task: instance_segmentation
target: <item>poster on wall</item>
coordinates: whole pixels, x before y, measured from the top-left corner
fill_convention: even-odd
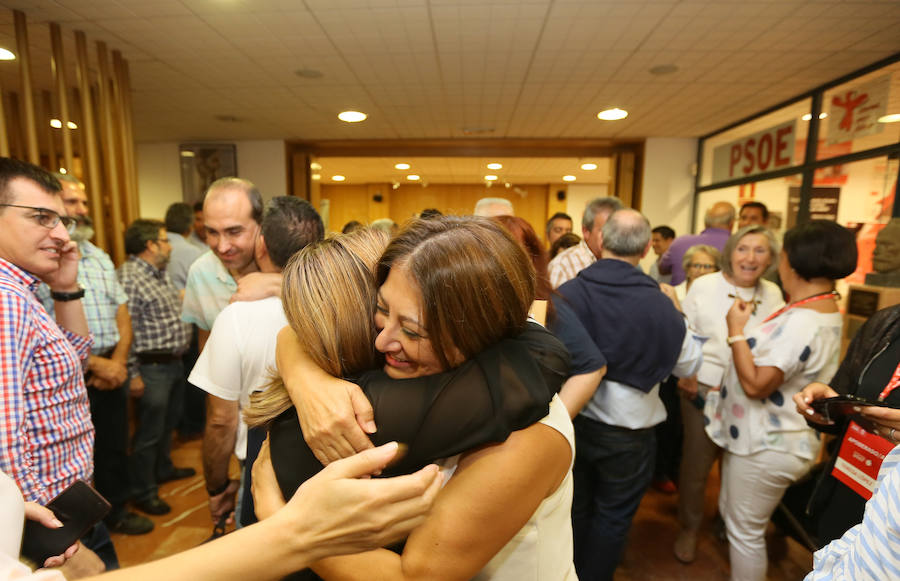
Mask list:
[[[838,92],[832,96],[829,104],[828,131],[827,143],[831,145],[882,132],[884,128],[884,124],[876,122],[879,118],[887,114],[890,85],[890,75],[886,74],[878,78],[848,90]]]
[[[182,197],[184,202],[191,203],[202,200],[206,190],[215,180],[224,177],[237,176],[236,149],[235,144],[181,144],[179,148],[182,184]]]
[[[811,193],[809,206],[810,214],[810,220],[826,220],[837,221],[840,195],[841,188],[819,187],[813,187]],[[787,227],[788,229],[796,225],[800,202],[800,187],[793,186],[789,188],[788,221]]]

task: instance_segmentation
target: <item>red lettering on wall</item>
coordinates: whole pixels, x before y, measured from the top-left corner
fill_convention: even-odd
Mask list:
[[[730,155],[729,176],[733,176],[735,167],[740,160],[741,156],[741,146],[738,144],[731,146]]]
[[[781,128],[776,133],[775,157],[774,166],[776,168],[789,165],[790,161],[790,157],[781,155],[786,150],[788,145],[785,138],[793,132],[795,126],[791,125],[791,126]]]
[[[753,150],[752,150],[756,143],[755,138],[750,138],[745,142],[744,151],[744,156],[748,162],[741,168],[745,176],[753,171],[755,163],[755,156]]]
[[[759,169],[762,171],[766,170],[770,164],[772,160],[773,145],[772,142],[772,135],[766,132],[760,139],[757,152],[758,164]]]

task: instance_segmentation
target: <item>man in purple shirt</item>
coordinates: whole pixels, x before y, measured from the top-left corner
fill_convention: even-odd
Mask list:
[[[692,246],[699,244],[706,244],[722,250],[731,233],[735,218],[735,209],[733,205],[727,202],[722,201],[714,204],[705,214],[705,223],[706,229],[699,234],[678,236],[661,258],[658,264],[660,274],[671,274],[671,285],[677,285],[686,279],[682,263],[685,252]]]

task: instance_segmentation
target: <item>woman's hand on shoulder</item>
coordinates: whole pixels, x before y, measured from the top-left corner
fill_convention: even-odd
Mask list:
[[[808,385],[802,390],[793,396],[797,411],[807,420],[818,424],[827,425],[835,423],[814,411],[810,404],[815,401],[840,395],[835,390],[826,384],[818,382],[813,382]]]
[[[316,457],[323,465],[373,447],[367,435],[375,432],[374,413],[371,404],[362,391],[357,385],[329,375],[313,363],[303,350],[291,328],[286,326],[279,332],[276,353],[277,367],[297,411],[304,438]]]

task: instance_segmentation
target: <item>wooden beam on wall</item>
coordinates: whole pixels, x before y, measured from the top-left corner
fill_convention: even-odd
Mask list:
[[[82,31],[75,31],[76,53],[76,70],[79,89],[78,93],[81,107],[82,121],[82,131],[84,142],[82,157],[85,170],[84,176],[90,201],[90,213],[95,225],[95,239],[99,247],[109,250],[102,194],[103,185],[99,161],[99,149],[97,141],[96,120],[94,113],[92,100],[87,43],[85,35]]]
[[[58,24],[50,22],[50,29],[52,56],[51,54],[51,68],[54,80],[59,118],[62,124],[61,130],[63,152],[62,159],[62,164],[69,173],[73,171],[73,160],[72,131],[69,126],[72,118],[69,112],[68,94],[67,92],[64,50],[60,28]]]
[[[112,249],[111,255],[116,264],[121,264],[125,259],[125,254],[123,234],[125,229],[120,182],[119,162],[120,158],[117,146],[114,104],[112,92],[109,58],[105,42],[97,42],[97,48],[99,79],[99,89],[98,93],[100,121],[102,140],[102,152],[106,174],[106,192],[110,197]]]
[[[47,140],[47,169],[52,172],[58,171],[59,167],[55,136],[56,129],[49,124],[49,120],[53,117],[54,113],[52,103],[52,97],[50,91],[41,91],[41,108],[37,113],[37,118],[42,119],[46,121],[41,130],[46,136]]]
[[[36,165],[40,165],[40,157],[35,118],[35,109],[32,90],[30,51],[27,30],[27,19],[23,12],[14,9],[14,21],[19,64],[20,86],[20,92],[26,139],[27,161]]]
[[[120,142],[120,155],[122,174],[122,192],[124,200],[124,211],[127,225],[138,218],[140,213],[138,200],[134,144],[131,114],[131,94],[127,66],[119,50],[112,51],[114,102]]]
[[[5,105],[4,107],[5,96],[4,92],[0,86],[0,156],[5,157],[10,157],[10,151],[8,135],[8,125],[5,113]]]

